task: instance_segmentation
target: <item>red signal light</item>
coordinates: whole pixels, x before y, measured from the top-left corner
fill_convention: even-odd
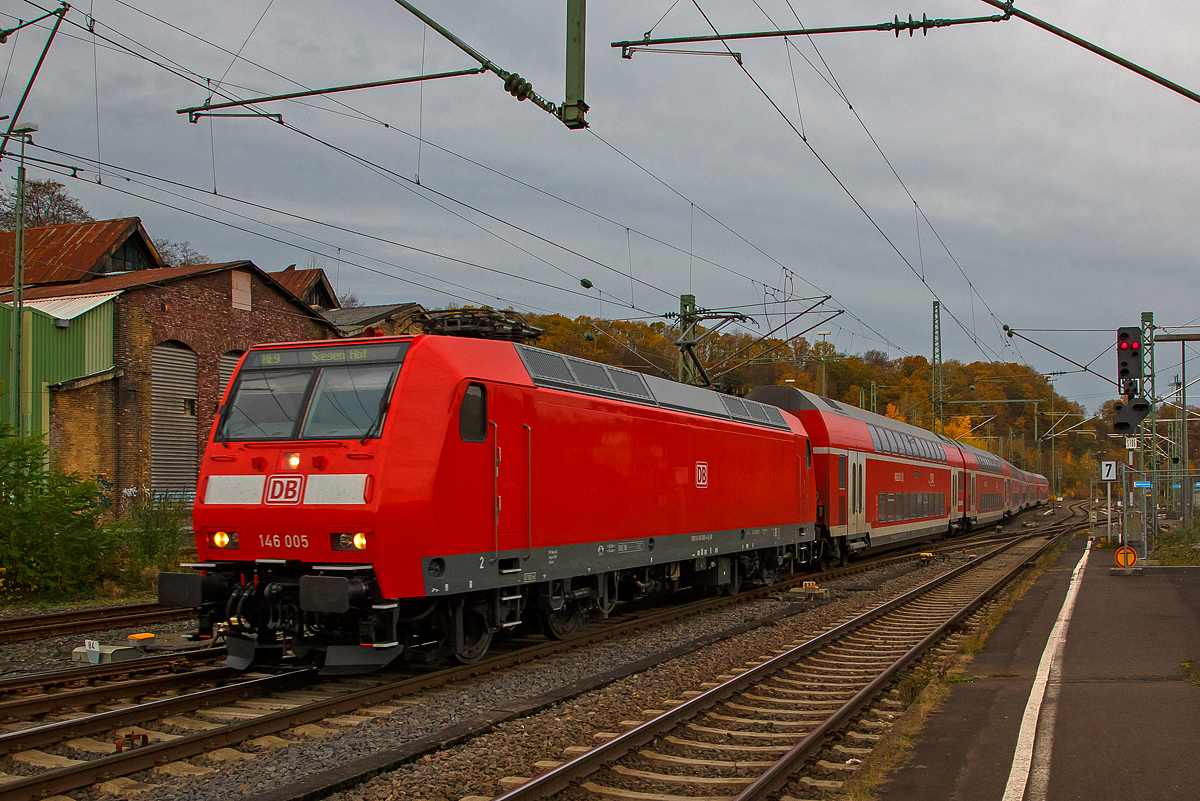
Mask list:
[[[1131,343],[1131,345],[1133,349],[1137,349],[1141,346],[1139,342],[1135,341]]]
[[[1124,350],[1129,348],[1129,343],[1127,342],[1120,342],[1119,345],[1120,349]]]

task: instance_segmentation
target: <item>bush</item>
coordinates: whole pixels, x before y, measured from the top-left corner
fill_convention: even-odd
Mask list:
[[[1186,527],[1180,526],[1173,529],[1161,532],[1154,547],[1151,557],[1160,560],[1161,564],[1173,566],[1195,566],[1200,564],[1200,527],[1194,523]]]
[[[37,595],[72,596],[83,591],[110,569],[113,561],[113,537],[108,530],[97,525],[105,506],[105,501],[96,483],[48,464],[48,450],[41,437],[16,437],[8,430],[0,430],[0,601]]]
[[[159,572],[176,568],[184,546],[185,525],[188,520],[189,510],[186,504],[162,493],[156,494],[144,489],[137,492],[129,498],[124,518],[110,525],[109,529],[121,554],[123,584],[137,588],[152,587]]]

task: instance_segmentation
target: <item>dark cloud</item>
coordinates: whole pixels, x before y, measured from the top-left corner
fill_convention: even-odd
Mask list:
[[[95,0],[96,31],[192,77],[193,81],[97,42],[82,28],[64,26],[22,117],[42,126],[35,142],[71,155],[34,154],[83,169],[69,188],[95,216],[139,215],[154,236],[188,241],[217,258],[249,258],[270,271],[320,255],[341,287],[369,303],[414,299],[433,306],[466,300],[575,314],[599,312],[601,297],[577,284],[585,276],[603,293],[605,315],[669,312],[688,290],[707,306],[753,304],[788,290],[803,296],[829,291],[865,325],[845,315],[832,324],[838,348],[929,354],[931,294],[918,275],[945,301],[944,353],[965,361],[993,353],[1049,371],[1073,368],[1037,349],[1003,337],[990,313],[1017,328],[1101,329],[1077,335],[1029,334],[1085,363],[1104,350],[1114,329],[1153,309],[1161,325],[1180,325],[1198,316],[1189,284],[1199,255],[1194,231],[1200,179],[1194,132],[1200,106],[1019,20],[933,31],[927,37],[868,33],[799,40],[790,57],[782,40],[737,43],[746,67],[808,141],[807,146],[729,57],[644,54],[624,61],[608,42],[641,37],[671,4],[593,3],[589,9],[587,69],[591,132],[571,132],[529,103],[516,103],[489,74],[265,106],[303,134],[261,119],[205,119],[192,125],[174,111],[204,102],[207,80],[240,97],[413,75],[472,67],[471,60],[396,4],[382,0],[274,3],[250,37],[267,3],[128,2],[254,63],[247,63],[110,0]],[[1037,0],[1022,7],[1193,89],[1200,88],[1200,23],[1184,1],[1058,4]],[[563,95],[564,2],[487,3],[441,0],[418,5],[498,65],[519,72],[552,101]],[[786,2],[701,4],[722,31],[768,28],[760,8],[782,27],[795,24]],[[791,2],[807,26],[882,22],[896,12],[891,3],[818,4]],[[11,112],[45,35],[30,28],[3,47],[15,50],[0,105]],[[164,191],[110,175],[94,184],[96,154],[105,161],[195,187]],[[692,4],[680,3],[655,29],[655,35],[702,34],[708,29]],[[1093,408],[1112,392],[1099,379],[1064,377],[1058,386]],[[923,9],[931,18],[988,15],[987,4],[946,1]],[[950,312],[985,343],[982,351],[949,316]],[[28,7],[11,4],[3,12],[28,16]]]

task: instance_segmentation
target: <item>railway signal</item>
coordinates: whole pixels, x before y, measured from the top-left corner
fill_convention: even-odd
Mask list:
[[[1118,378],[1123,389],[1127,382],[1140,380],[1142,376],[1142,330],[1138,327],[1122,327],[1117,329],[1117,356]]]
[[[1114,408],[1116,415],[1114,423],[1114,430],[1118,433],[1126,433],[1135,431],[1144,418],[1150,413],[1150,403],[1143,397],[1132,397],[1128,403],[1116,402]]]

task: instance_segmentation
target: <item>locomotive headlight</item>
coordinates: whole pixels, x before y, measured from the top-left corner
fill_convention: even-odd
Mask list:
[[[286,468],[291,469],[298,469],[300,465],[301,459],[300,454],[296,452],[283,454],[283,463]]]
[[[357,533],[343,533],[336,535],[334,543],[334,549],[341,551],[360,550],[365,550],[367,546],[367,533],[359,532]]]
[[[236,532],[216,531],[211,536],[211,542],[214,547],[222,549],[237,549],[237,536]]]

